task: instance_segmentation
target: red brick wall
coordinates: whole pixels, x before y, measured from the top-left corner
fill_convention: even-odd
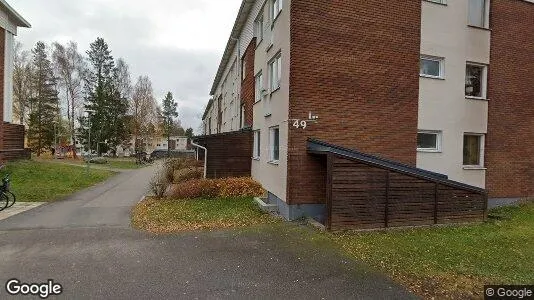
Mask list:
[[[253,123],[253,107],[255,100],[255,83],[254,64],[255,60],[256,38],[253,38],[246,50],[243,56],[243,58],[246,63],[246,68],[244,71],[246,75],[242,82],[241,91],[241,100],[244,107],[244,123],[245,127],[252,127]]]
[[[291,48],[289,106],[290,119],[306,119],[310,111],[321,118],[317,124],[310,124],[306,130],[289,128],[287,200],[289,204],[312,203],[323,203],[325,198],[324,166],[306,153],[306,138],[311,137],[409,164],[415,166],[418,108],[421,5],[421,1],[345,0],[291,0]]]
[[[491,197],[513,197],[534,196],[534,21],[534,4],[516,0],[501,0],[492,2],[490,26],[492,30],[491,55],[488,86],[489,108],[488,130],[486,150],[487,180],[487,188]]]

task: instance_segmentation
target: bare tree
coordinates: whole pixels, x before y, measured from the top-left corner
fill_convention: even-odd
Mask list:
[[[69,134],[74,146],[76,142],[75,127],[75,122],[78,111],[82,106],[83,98],[83,85],[86,67],[83,56],[79,53],[77,44],[72,41],[64,45],[56,42],[53,45],[52,59],[57,76],[59,80],[60,87],[64,88],[65,101],[65,105],[67,109],[67,117],[69,124]]]
[[[115,77],[115,85],[121,96],[122,97],[130,101],[132,94],[132,85],[130,71],[128,65],[123,58],[118,58],[116,62]]]
[[[133,127],[135,146],[134,145],[136,152],[138,149],[137,140],[139,135],[146,136],[152,132],[153,124],[157,124],[156,108],[157,108],[153,94],[152,84],[148,76],[140,76],[137,81],[133,91],[131,109],[131,113],[133,117]]]
[[[27,125],[27,118],[29,114],[29,100],[32,96],[32,86],[33,72],[30,54],[30,52],[22,49],[22,43],[17,42],[14,49],[14,61],[13,84],[13,108],[14,118],[18,118],[20,124]]]

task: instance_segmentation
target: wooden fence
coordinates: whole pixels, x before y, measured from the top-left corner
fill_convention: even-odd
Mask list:
[[[242,130],[234,132],[205,136],[195,137],[194,141],[198,144],[208,149],[207,162],[207,178],[213,178],[238,177],[246,177],[251,176],[251,164],[253,141],[253,135],[251,130]],[[200,158],[204,160],[204,152],[200,150]]]
[[[329,220],[328,227],[332,230],[383,228],[392,227],[415,226],[483,221],[485,217],[487,198],[485,194],[479,191],[456,187],[437,181],[421,178],[347,159],[332,155],[329,159],[330,198],[328,202]]]

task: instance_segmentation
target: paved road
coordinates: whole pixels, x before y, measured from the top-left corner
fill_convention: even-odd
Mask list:
[[[156,236],[129,229],[129,210],[147,190],[147,180],[153,175],[154,167],[123,173],[103,184],[75,195],[66,200],[46,205],[0,222],[0,299],[8,298],[3,284],[10,278],[18,278],[26,282],[41,282],[52,279],[62,284],[65,291],[58,299],[223,299],[232,298],[346,299],[350,298],[369,299],[396,299],[413,298],[406,291],[383,276],[374,273],[326,248],[319,248],[305,242],[296,243],[298,231],[256,230],[209,232],[161,236]]]

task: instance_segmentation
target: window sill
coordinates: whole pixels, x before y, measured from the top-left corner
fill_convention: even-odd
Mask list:
[[[424,153],[442,153],[442,150],[425,149],[417,149],[417,152]]]
[[[477,26],[475,25],[468,25],[470,24],[466,25],[470,28],[472,28],[480,30],[487,31],[491,32],[492,30],[490,28]]]
[[[281,86],[280,85],[274,89],[270,92],[271,96],[273,94],[279,90],[280,90]]]
[[[486,170],[488,169],[482,166],[463,166],[463,170]]]
[[[272,115],[272,113],[266,113],[264,116],[265,118],[273,116]]]
[[[472,100],[485,101],[489,101],[489,99],[482,97],[466,96],[465,95],[465,99]]]
[[[445,80],[445,78],[440,76],[436,76],[428,75],[420,74],[420,78],[434,79],[439,80]]]
[[[272,43],[267,46],[265,51],[267,52],[271,49],[273,48],[274,43]]]
[[[261,102],[261,98],[260,100],[255,100],[254,104],[252,105],[255,105]]]
[[[445,6],[449,6],[448,5],[447,3],[443,3],[437,2],[430,0],[422,0],[429,3]]]
[[[260,161],[260,157],[252,157],[252,160],[256,161]]]
[[[279,165],[279,161],[277,160],[273,161],[268,161],[268,164],[274,165],[278,166]]]

